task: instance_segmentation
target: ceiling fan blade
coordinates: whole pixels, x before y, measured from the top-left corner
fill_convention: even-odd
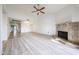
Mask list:
[[[39,12],[36,14],[39,15]]]
[[[46,8],[44,7],[41,8],[41,9],[38,10],[42,10]]]
[[[37,10],[39,10],[35,7],[37,6],[32,6]]]
[[[45,14],[46,13],[40,10],[41,13]]]

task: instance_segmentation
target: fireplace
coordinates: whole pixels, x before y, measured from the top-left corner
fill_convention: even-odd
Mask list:
[[[68,40],[68,32],[62,31],[58,31],[58,37],[60,37],[64,39]]]

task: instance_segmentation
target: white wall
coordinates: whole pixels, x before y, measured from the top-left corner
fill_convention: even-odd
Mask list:
[[[2,39],[5,40],[7,40],[8,35],[7,34],[7,15],[5,14],[3,14],[2,26],[2,32],[1,36],[2,34]]]
[[[35,30],[36,24],[35,24],[37,19],[37,15],[33,13],[28,13],[30,14],[26,13],[27,14],[23,13],[17,12],[19,10],[12,10],[11,12],[11,9],[9,13],[8,11],[8,17],[10,17],[17,20],[21,20],[22,21],[21,24],[21,31],[22,33],[26,32],[30,32]],[[32,26],[28,25],[22,22],[25,21],[28,19],[29,19],[32,24]]]
[[[21,32],[23,33],[27,32],[31,32],[32,30],[31,24],[29,23],[25,23],[25,21],[24,21],[22,22],[21,23]]]
[[[10,25],[8,17],[6,11],[5,12],[4,7],[1,7],[3,5],[0,5],[0,17],[1,18],[3,19],[0,19],[0,23],[1,21],[0,25],[0,29],[1,27],[0,32],[1,30],[0,35],[1,35],[0,40],[2,44],[2,41],[7,40],[9,36],[10,32]],[[0,47],[2,46],[0,43],[1,46]],[[2,15],[1,16],[1,14],[2,14]]]
[[[79,6],[77,7],[78,6],[74,6],[74,11],[72,17],[72,22],[79,22]]]
[[[32,24],[32,26],[30,26],[22,22],[21,25],[21,31],[22,33],[27,32],[32,32],[30,31],[41,33],[43,34],[54,35],[56,34],[56,29],[54,16],[49,14],[40,15],[38,16],[35,14],[25,14],[27,15],[23,14],[18,14],[15,10],[15,13],[9,13],[8,15],[13,18],[24,20],[30,19],[30,21]]]
[[[10,32],[10,26],[9,19],[6,12],[4,6],[3,8],[3,12],[1,13],[3,13],[2,17],[1,26],[1,33],[2,31],[1,36],[2,41],[3,40],[7,40],[9,36]]]
[[[54,16],[49,14],[46,14],[37,16],[38,17],[36,25],[36,32],[44,34],[53,35],[57,34],[56,33],[56,28]]]
[[[2,37],[1,39],[2,32],[2,28],[1,30],[2,26],[1,28],[2,22],[2,5],[0,5],[0,56],[2,53]]]

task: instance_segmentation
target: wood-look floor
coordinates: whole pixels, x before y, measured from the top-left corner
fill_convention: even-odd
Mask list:
[[[7,41],[3,46],[3,54],[6,55],[79,55],[79,49],[76,48],[67,44],[64,44],[60,42],[57,40],[59,38],[54,39],[53,37],[52,39],[52,36],[45,35],[34,33],[24,33],[20,35],[13,38],[8,39]]]

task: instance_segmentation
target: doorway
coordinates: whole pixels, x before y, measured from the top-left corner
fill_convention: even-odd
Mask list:
[[[11,21],[11,35],[9,36],[14,37],[15,37],[21,34],[21,23],[20,22],[15,20],[16,21],[12,20],[14,21]]]

